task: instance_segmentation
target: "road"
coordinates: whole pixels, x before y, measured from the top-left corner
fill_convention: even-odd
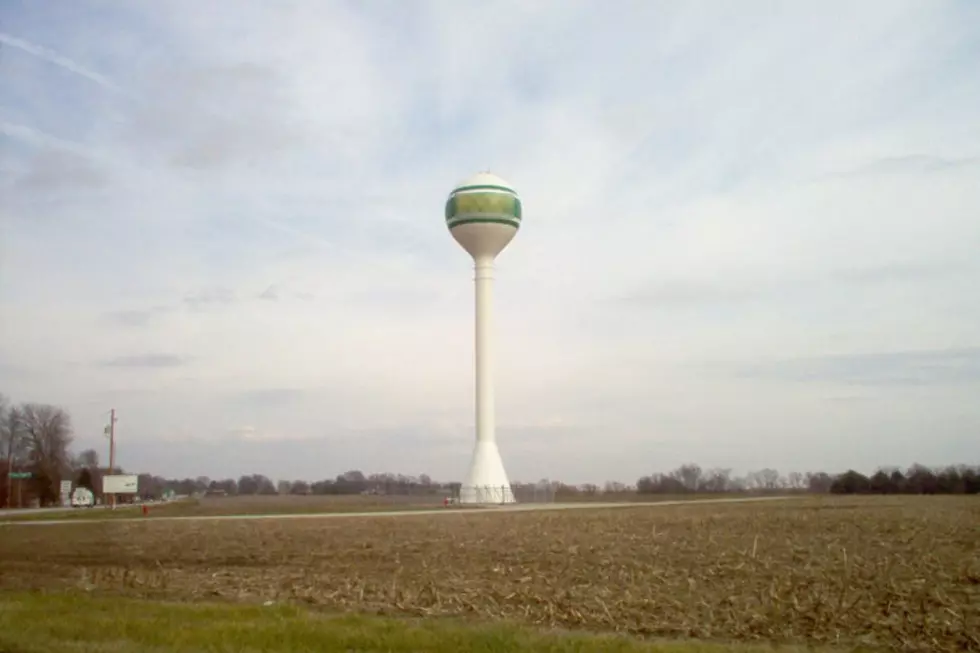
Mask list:
[[[0,509],[0,518],[23,515],[42,514],[49,513],[70,512],[81,509],[67,507],[58,506],[54,507],[17,509]],[[108,506],[95,506],[93,510],[108,509]],[[124,505],[117,506],[117,509],[121,509],[131,507],[129,503]]]
[[[734,498],[691,500],[676,500],[644,503],[640,502],[596,503],[585,502],[571,503],[530,503],[462,510],[449,508],[388,511],[280,514],[224,515],[210,515],[119,518],[59,519],[28,521],[0,522],[0,526],[44,526],[86,524],[179,521],[242,521],[246,520],[327,519],[391,517],[435,515],[463,515],[477,513],[507,513],[541,511],[634,508],[650,508],[698,504],[750,503],[754,502],[794,500],[798,497],[744,497]],[[24,510],[17,514],[25,514]]]

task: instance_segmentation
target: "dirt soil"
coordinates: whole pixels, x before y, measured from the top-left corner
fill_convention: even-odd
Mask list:
[[[182,600],[293,601],[339,610],[393,614],[474,616],[544,625],[665,637],[874,647],[911,650],[980,650],[980,497],[872,497],[752,504],[657,506],[553,512],[497,514],[463,510],[454,515],[260,521],[130,522],[52,526],[0,525],[0,589],[77,589]]]

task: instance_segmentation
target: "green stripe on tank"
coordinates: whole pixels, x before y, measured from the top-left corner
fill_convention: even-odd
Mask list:
[[[486,215],[487,216],[511,216],[518,219],[522,218],[522,208],[520,199],[511,194],[485,191],[477,191],[469,193],[454,194],[446,201],[445,216],[447,221],[457,217]]]
[[[496,185],[473,185],[469,186],[465,186],[457,188],[452,191],[454,193],[465,191],[486,190],[490,190],[501,191],[515,195],[517,195],[515,190],[507,187]]]
[[[481,216],[479,217],[466,217],[454,219],[447,222],[448,227],[451,229],[457,226],[468,224],[483,224],[487,223],[494,224],[500,224],[519,228],[521,220],[510,217],[493,217]]]

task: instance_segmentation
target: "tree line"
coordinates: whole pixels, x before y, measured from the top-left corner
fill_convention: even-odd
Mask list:
[[[645,475],[631,485],[609,480],[601,487],[595,484],[573,485],[546,479],[531,483],[511,483],[516,497],[574,497],[606,495],[705,494],[795,492],[847,494],[980,494],[980,466],[956,465],[934,468],[916,464],[906,470],[884,466],[869,477],[854,470],[834,475],[824,472],[791,472],[784,475],[770,467],[739,476],[724,468],[705,469],[691,462],[670,472]],[[54,505],[60,500],[60,481],[71,480],[75,486],[87,487],[100,496],[102,475],[124,473],[123,468],[108,469],[100,465],[99,453],[91,449],[72,454],[73,433],[70,416],[63,408],[47,404],[27,403],[15,405],[0,394],[0,506],[31,504]],[[337,495],[360,494],[397,495],[456,494],[461,484],[436,482],[424,474],[417,476],[388,473],[367,474],[356,470],[312,482],[305,480],[273,480],[262,474],[245,474],[237,479],[171,478],[145,473],[139,474],[138,496],[157,499],[166,494],[227,496],[240,495]],[[28,473],[30,477],[16,482],[17,498],[13,498],[13,477]]]
[[[963,465],[948,466],[935,469],[917,464],[904,471],[897,468],[882,468],[869,477],[853,470],[834,475],[823,472],[791,472],[785,475],[769,468],[734,477],[729,469],[703,469],[695,464],[685,464],[668,473],[660,473],[642,477],[633,485],[610,481],[601,486],[593,484],[573,485],[546,479],[531,483],[513,482],[512,487],[516,497],[564,497],[635,494],[640,495],[671,494],[807,493],[828,494],[980,494],[980,467]],[[145,474],[139,475],[140,494],[155,498],[169,490],[181,495],[204,494],[224,496],[259,495],[342,495],[357,494],[402,495],[455,494],[461,485],[457,482],[439,483],[424,475],[416,476],[388,473],[365,474],[357,469],[330,478],[312,482],[302,480],[281,480],[274,482],[263,474],[244,475],[237,479],[212,480],[206,477],[171,479]],[[83,457],[91,458],[95,452],[87,452]]]
[[[172,479],[146,474],[139,474],[139,494],[151,497],[160,496],[168,490],[180,495],[243,496],[268,495],[340,495],[363,494],[399,495],[412,494],[435,494],[452,491],[454,484],[433,482],[427,475],[409,476],[398,474],[365,474],[358,470],[351,470],[335,477],[312,482],[301,480],[273,480],[262,474],[246,474],[239,478],[211,479],[207,477]]]
[[[731,469],[714,469],[704,470],[696,464],[685,464],[669,473],[644,476],[637,481],[636,491],[641,494],[724,493],[733,492],[797,492],[850,494],[980,494],[980,466],[952,465],[936,468],[915,464],[906,470],[895,467],[881,467],[870,477],[852,469],[834,476],[825,472],[794,472],[784,475],[773,469],[754,471],[742,477],[733,476]]]

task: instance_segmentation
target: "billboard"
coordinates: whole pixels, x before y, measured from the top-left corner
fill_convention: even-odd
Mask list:
[[[138,475],[107,475],[102,477],[102,488],[103,494],[135,494],[138,490]]]

